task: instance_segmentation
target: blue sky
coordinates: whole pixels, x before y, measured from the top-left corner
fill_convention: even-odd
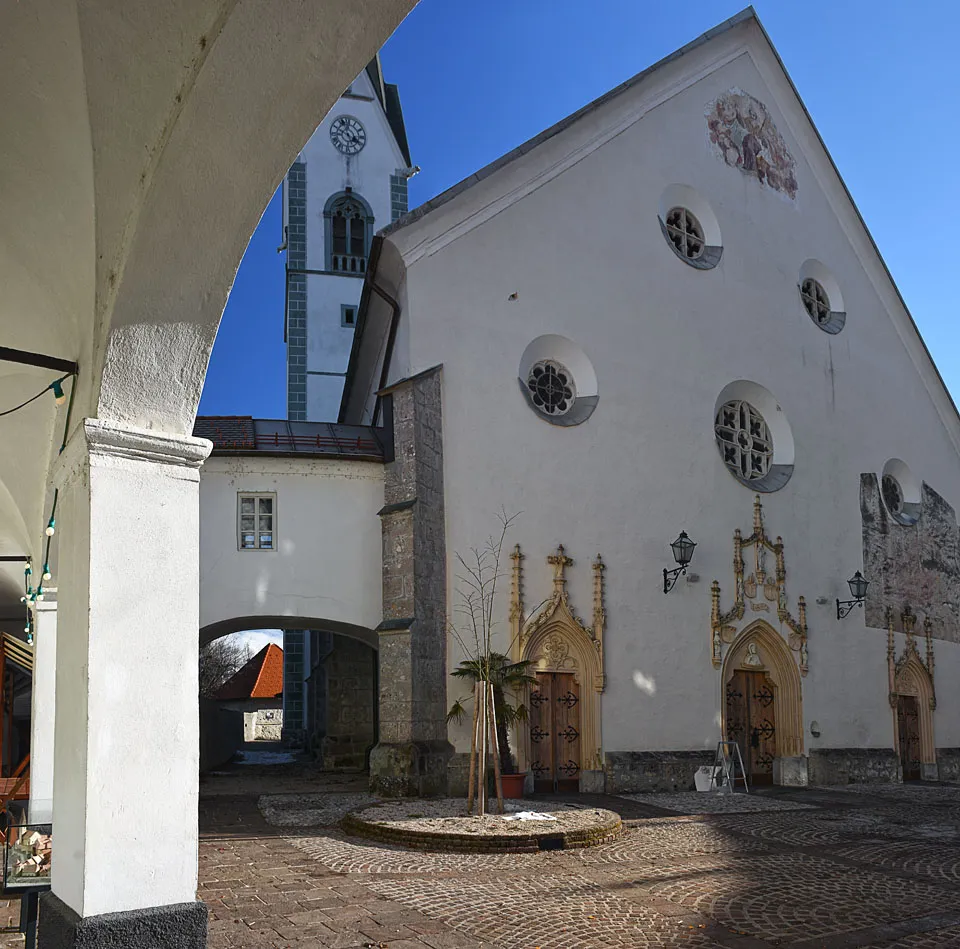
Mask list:
[[[889,0],[758,0],[755,6],[835,160],[955,398],[960,398],[960,354],[954,322],[949,259],[954,258],[960,193],[952,168],[960,144],[955,106],[960,100],[960,79],[955,68],[955,38],[960,28],[960,4],[947,0],[906,4]],[[416,206],[737,12],[742,3],[705,0],[684,4],[669,0],[488,0],[483,4],[422,0],[385,46],[381,53],[386,80],[399,84],[412,156],[423,171],[410,181],[410,206]],[[204,414],[285,415],[285,348],[283,342],[283,255],[275,251],[281,240],[279,197],[269,204],[239,270],[215,345],[200,410]],[[254,363],[257,385],[242,384]]]

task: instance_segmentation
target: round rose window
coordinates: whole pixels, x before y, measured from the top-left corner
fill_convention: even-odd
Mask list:
[[[545,415],[558,416],[567,413],[573,405],[576,393],[572,375],[563,365],[551,360],[544,360],[533,364],[527,378],[527,384],[534,406]]]

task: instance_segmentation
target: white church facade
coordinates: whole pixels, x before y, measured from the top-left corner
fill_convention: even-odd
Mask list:
[[[802,102],[754,13],[746,11],[376,234],[368,249],[339,418],[382,444],[382,460],[338,461],[337,478],[370,478],[357,526],[337,531],[312,566],[321,579],[364,545],[348,585],[378,648],[377,744],[368,751],[372,783],[380,792],[429,793],[463,788],[468,731],[445,720],[458,686],[449,673],[464,656],[448,629],[457,605],[458,559],[497,530],[497,512],[514,513],[497,610],[497,649],[530,662],[538,680],[523,698],[532,714],[513,739],[530,787],[617,791],[689,787],[722,738],[738,742],[753,780],[790,784],[960,778],[960,695],[948,686],[960,673],[960,418],[919,333]],[[277,517],[294,534],[322,528],[277,492]],[[685,573],[664,578],[681,530],[697,545]],[[337,490],[324,475],[311,481],[311,506]],[[869,584],[861,600],[847,586],[858,570]],[[216,450],[200,484],[223,476]],[[282,561],[282,549],[236,556]],[[264,490],[267,479],[246,477],[243,490]],[[220,517],[234,525],[232,500]]]

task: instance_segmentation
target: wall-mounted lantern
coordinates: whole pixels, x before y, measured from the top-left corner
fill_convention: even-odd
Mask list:
[[[837,616],[838,620],[843,618],[849,614],[855,606],[863,606],[869,583],[858,570],[847,582],[853,599],[845,601],[837,600]]]
[[[689,538],[685,531],[681,531],[679,537],[670,544],[676,562],[678,567],[671,570],[663,569],[663,593],[667,593],[672,589],[680,575],[684,575],[691,560],[696,543]]]

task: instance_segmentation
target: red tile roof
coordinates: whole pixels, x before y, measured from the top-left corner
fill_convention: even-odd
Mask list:
[[[282,695],[283,687],[283,650],[271,642],[261,650],[239,670],[217,691],[215,698],[219,700],[240,700],[254,698],[273,698]]]

